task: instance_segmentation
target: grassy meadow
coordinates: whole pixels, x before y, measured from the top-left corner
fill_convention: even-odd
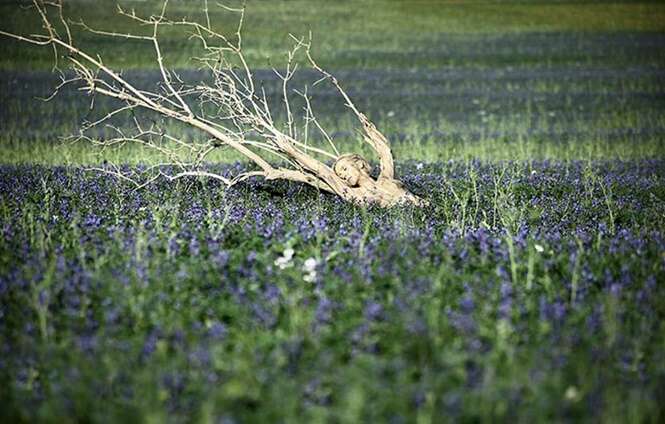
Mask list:
[[[397,158],[430,161],[457,159],[507,160],[552,159],[648,158],[663,153],[663,82],[665,6],[657,2],[553,2],[513,3],[364,1],[363,6],[347,1],[315,6],[311,2],[287,1],[283,2],[255,2],[248,5],[244,39],[246,55],[270,94],[276,117],[284,114],[280,104],[278,83],[270,68],[283,66],[290,33],[302,36],[313,31],[314,53],[322,65],[337,74],[359,105],[392,140]],[[111,104],[95,97],[96,110],[89,111],[92,100],[71,89],[46,104],[35,99],[49,96],[58,79],[50,73],[54,61],[50,49],[31,48],[3,38],[0,62],[1,140],[5,163],[39,162],[44,164],[93,163],[103,161],[156,163],[162,159],[129,145],[117,153],[57,142],[64,136],[75,134],[82,121],[102,116]],[[92,35],[73,25],[74,34],[83,46],[99,51],[107,63],[133,75],[142,85],[152,88],[159,78],[150,43]],[[299,90],[308,85],[319,120],[339,139],[345,151],[364,151],[355,129],[355,122],[330,88],[310,86],[318,78],[305,72],[292,85]],[[196,73],[198,46],[184,31],[165,29],[161,37],[166,63],[194,82],[205,79],[205,73]],[[74,22],[82,20],[94,28],[124,32],[134,31],[131,21],[109,9],[89,7],[75,0],[66,11]],[[11,2],[0,4],[0,15],[7,17],[3,29],[29,33],[40,30],[30,10]],[[235,14],[211,6],[209,15],[214,27],[231,34],[235,31]],[[204,19],[200,8],[188,3],[175,2],[170,13],[173,18]],[[153,14],[159,2],[120,2],[124,9]],[[196,137],[171,122],[162,123],[170,133],[184,137]],[[212,161],[230,161],[241,159],[228,152],[219,152]]]
[[[284,121],[279,82],[270,67],[282,68],[290,34],[305,35],[312,30],[316,59],[339,79],[355,102],[389,138],[397,163],[397,174],[410,191],[429,200],[428,207],[361,208],[295,183],[253,179],[228,189],[208,179],[159,181],[142,190],[85,168],[109,161],[134,170],[164,161],[158,154],[130,144],[110,151],[66,140],[85,122],[102,116],[116,104],[69,88],[48,102],[41,101],[57,83],[51,51],[0,38],[0,332],[0,422],[438,422],[551,421],[662,422],[665,418],[665,181],[665,3],[654,1],[247,1],[244,49],[278,121]],[[370,155],[340,97],[305,66],[292,87],[307,86],[318,118],[342,150]],[[96,37],[75,27],[74,37],[141,87],[153,87],[160,79],[149,44]],[[182,31],[166,28],[161,35],[166,64],[192,84],[210,78],[189,59],[201,52]],[[95,1],[66,0],[65,15],[100,29],[130,32],[132,23]],[[25,1],[0,1],[0,30],[37,33],[40,25]],[[205,168],[229,177],[251,166],[230,150],[221,149],[210,156]],[[171,1],[168,16],[203,19],[202,1]],[[195,141],[202,135],[165,119],[138,113],[181,140]],[[209,2],[212,26],[233,34],[234,16]],[[120,1],[121,6],[147,14],[158,12],[159,1]],[[110,123],[126,129],[129,117],[117,116]],[[109,137],[113,130],[101,127],[93,136]],[[324,142],[307,132],[311,144]]]

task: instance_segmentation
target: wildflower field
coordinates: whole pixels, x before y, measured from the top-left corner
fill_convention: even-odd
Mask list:
[[[279,86],[262,57],[282,51],[275,38],[290,31],[321,28],[321,59],[348,89],[354,100],[389,138],[397,160],[396,172],[410,191],[430,201],[427,207],[359,207],[297,183],[251,179],[228,189],[217,181],[197,178],[157,182],[139,190],[114,177],[85,169],[111,160],[129,169],[157,164],[161,158],[132,145],[111,152],[57,141],[91,116],[104,113],[111,104],[99,98],[91,112],[90,99],[71,89],[45,103],[39,101],[58,80],[48,71],[50,55],[0,38],[0,366],[0,422],[435,422],[552,421],[663,422],[665,392],[665,24],[665,6],[655,2],[418,3],[371,0],[364,9],[353,2],[316,3],[318,15],[297,1],[248,3],[248,17],[255,6],[256,79],[262,81],[275,108],[279,108]],[[342,102],[329,89],[311,87],[318,115],[344,150],[366,153]],[[123,45],[111,45],[111,60],[134,81],[158,81],[151,59],[135,48],[122,57]],[[224,149],[205,167],[229,176],[251,166]],[[15,3],[1,3],[0,28],[30,27]],[[172,41],[173,63],[187,80],[205,79],[203,72],[188,67],[184,47]],[[89,22],[116,22],[100,11],[79,7]],[[168,123],[167,130],[185,140],[198,135]],[[175,11],[197,11],[183,2]]]

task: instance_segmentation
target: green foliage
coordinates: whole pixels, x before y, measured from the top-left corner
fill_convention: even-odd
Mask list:
[[[416,1],[372,0],[360,3],[327,0],[248,1],[245,39],[246,53],[254,67],[265,67],[269,59],[276,67],[285,61],[284,53],[289,42],[288,34],[305,35],[311,30],[315,38],[315,51],[322,65],[331,68],[363,67],[382,68],[424,67],[455,64],[449,61],[433,60],[421,55],[451,38],[510,33],[571,32],[617,32],[662,31],[665,27],[665,5],[659,2],[544,2],[504,1],[491,3],[470,1],[452,2],[434,0]],[[124,68],[154,68],[154,55],[149,44],[124,40],[111,40],[75,31],[83,46],[103,51],[109,65]],[[74,0],[65,2],[67,15],[74,21],[83,20],[95,28],[125,33],[137,29],[132,20],[116,15],[113,5],[90,7],[90,1]],[[0,60],[0,69],[50,69],[53,60],[48,51],[31,48],[2,39],[3,54]],[[163,47],[168,65],[178,68],[191,66],[189,59],[198,53],[195,44],[186,41],[186,34],[176,29],[166,29],[163,33]],[[32,10],[19,8],[17,2],[3,2],[0,7],[4,30],[31,33],[41,30]],[[203,1],[172,2],[168,12],[173,19],[187,17],[204,21]],[[236,16],[218,7],[210,1],[210,17],[214,27],[232,36],[236,27]],[[134,1],[120,0],[119,5],[147,16],[159,12],[160,1]]]
[[[662,415],[663,347],[665,282],[662,200],[650,196],[665,185],[663,161],[609,162],[592,164],[518,163],[501,164],[459,163],[403,169],[408,187],[433,202],[429,209],[360,209],[288,182],[257,183],[227,191],[214,182],[197,181],[163,182],[138,193],[106,176],[73,169],[34,167],[1,167],[0,221],[5,237],[0,240],[0,336],[3,340],[0,372],[1,418],[12,421],[217,421],[224,418],[239,421],[336,421],[547,420],[657,421]],[[306,263],[315,262],[311,277]],[[611,205],[602,195],[611,191]]]

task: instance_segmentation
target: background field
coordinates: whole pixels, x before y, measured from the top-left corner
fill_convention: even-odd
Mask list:
[[[277,117],[281,110],[276,78],[268,67],[283,65],[290,34],[304,35],[313,30],[316,58],[341,79],[359,105],[393,141],[397,158],[432,161],[453,159],[604,158],[643,158],[663,154],[665,55],[665,5],[659,3],[625,2],[413,2],[385,1],[320,3],[292,1],[249,3],[245,39],[246,52],[272,97]],[[34,98],[48,96],[56,78],[48,75],[54,59],[48,49],[30,48],[2,38],[0,109],[0,144],[5,162],[88,163],[111,159],[122,162],[154,162],[160,159],[134,148],[99,156],[88,146],[56,146],[59,137],[73,134],[83,120],[102,115],[110,103],[95,98],[96,111],[88,110],[91,100],[70,89],[46,105]],[[99,37],[77,32],[83,46],[99,50],[108,63],[123,69],[148,88],[158,81],[150,44]],[[345,151],[363,150],[352,117],[345,113],[341,100],[327,87],[310,87],[316,77],[306,71],[294,85],[294,89],[309,85],[319,118],[336,136]],[[185,32],[164,30],[163,45],[167,62],[193,83],[206,77],[194,71],[197,43],[188,42]],[[72,20],[82,19],[95,28],[132,31],[131,22],[105,9],[69,1]],[[39,30],[29,12],[10,3],[0,5],[5,29],[26,32]],[[211,23],[232,34],[235,15],[211,7]],[[202,17],[199,8],[189,3],[174,3],[171,16]],[[120,2],[125,7],[149,14],[158,4],[154,2]],[[168,122],[164,124],[175,135],[183,135],[186,130]],[[239,158],[222,152],[212,160],[234,160]]]
[[[428,208],[359,208],[295,183],[252,180],[227,190],[212,180],[161,181],[140,191],[82,167],[110,160],[132,167],[160,162],[158,155],[133,146],[105,152],[61,141],[85,120],[103,114],[113,104],[99,97],[92,101],[70,88],[46,104],[35,98],[47,96],[56,81],[49,52],[0,38],[0,406],[0,421],[341,422],[549,421],[664,422],[665,386],[665,3],[653,1],[248,1],[245,47],[278,117],[282,115],[277,82],[269,66],[282,67],[289,34],[313,32],[317,59],[340,79],[356,102],[391,140],[399,176],[411,191],[430,200]],[[344,150],[367,153],[339,97],[326,86],[311,87],[315,75],[305,68],[293,86],[308,85],[318,116]],[[149,47],[76,33],[84,47],[98,49],[131,80],[150,87],[159,80]],[[187,60],[198,51],[176,31],[163,32],[167,62],[190,82],[208,78]],[[129,30],[128,22],[91,1],[70,0],[65,13],[99,28]],[[40,30],[24,2],[0,1],[0,29],[23,32]],[[249,167],[230,151],[219,151],[205,167],[229,176]],[[171,16],[201,16],[199,1],[172,1]],[[233,31],[233,17],[211,6],[213,25]],[[168,132],[188,140],[201,136],[178,125],[161,122]],[[155,13],[157,1],[120,1],[140,12]]]

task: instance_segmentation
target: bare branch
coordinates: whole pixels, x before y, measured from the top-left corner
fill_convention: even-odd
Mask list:
[[[322,74],[324,79],[328,79],[346,101],[346,106],[352,110],[363,126],[364,133],[364,139],[376,152],[380,160],[381,169],[380,178],[390,179],[394,179],[394,162],[392,152],[385,137],[365,115],[358,110],[353,102],[334,76],[320,67],[311,54],[311,32],[309,41],[306,45],[306,55],[312,67]]]
[[[212,178],[231,186],[252,177],[261,177],[268,180],[283,179],[305,184],[339,196],[348,201],[362,204],[375,203],[385,206],[401,203],[424,204],[420,199],[410,193],[394,178],[393,159],[387,140],[356,106],[334,77],[318,65],[311,54],[311,33],[308,41],[289,34],[295,43],[286,54],[286,67],[283,71],[273,70],[281,80],[281,97],[286,117],[285,129],[276,126],[264,88],[257,93],[253,74],[243,52],[243,26],[245,22],[245,5],[238,9],[220,5],[225,10],[239,15],[235,37],[228,37],[212,28],[207,0],[203,1],[204,23],[183,19],[177,22],[166,17],[169,0],[164,0],[158,14],[144,17],[118,6],[117,13],[153,30],[150,35],[94,29],[83,22],[75,24],[92,34],[151,43],[161,78],[157,88],[140,87],[130,82],[119,72],[106,65],[99,54],[82,51],[74,42],[68,22],[63,15],[62,0],[41,1],[33,0],[44,34],[21,35],[0,31],[0,35],[33,45],[51,46],[55,54],[54,69],[57,69],[58,49],[63,49],[74,73],[73,77],[60,76],[61,80],[48,100],[68,84],[80,81],[83,85],[79,90],[92,96],[91,109],[94,105],[95,94],[119,100],[123,104],[84,124],[74,141],[82,140],[104,149],[120,147],[129,143],[151,149],[163,158],[163,162],[146,168],[122,168],[114,164],[86,169],[112,175],[140,189],[162,177],[171,181],[188,177]],[[303,48],[309,65],[322,75],[321,81],[330,81],[362,124],[365,140],[376,152],[381,164],[381,173],[378,179],[370,177],[370,164],[359,155],[340,153],[331,137],[316,118],[306,88],[302,91],[292,90],[305,100],[303,140],[299,140],[296,115],[290,103],[290,84],[299,67],[297,56]],[[200,42],[205,53],[198,59],[213,79],[213,84],[200,83],[189,86],[175,73],[166,66],[159,40],[160,29],[165,26],[181,27],[191,31],[190,38]],[[220,147],[229,147],[242,155],[259,168],[228,177],[204,170],[204,160]],[[205,141],[187,140],[169,134],[155,121],[143,122],[136,113],[138,109],[145,110],[166,122],[174,122],[195,130]],[[309,143],[310,122],[321,134],[332,151]],[[128,130],[112,123],[124,113],[130,113],[134,130]],[[56,7],[58,23],[64,30],[64,37],[58,34],[47,13],[47,7]],[[94,138],[89,131],[94,128],[112,134],[108,137]],[[321,157],[335,161],[332,167],[316,158]],[[265,157],[279,158],[279,165],[272,165]],[[198,108],[192,109],[193,99],[198,103]]]

